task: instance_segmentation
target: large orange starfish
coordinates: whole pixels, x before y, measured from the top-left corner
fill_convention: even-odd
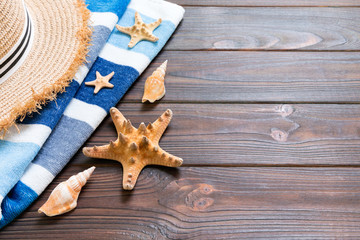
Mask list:
[[[132,190],[142,169],[148,165],[158,165],[172,167],[177,167],[182,164],[183,160],[168,153],[159,147],[159,141],[172,118],[173,113],[170,109],[166,110],[154,123],[150,123],[146,128],[145,123],[141,123],[138,129],[132,126],[130,120],[126,120],[119,110],[115,108],[111,108],[110,113],[118,134],[118,138],[115,142],[111,141],[108,145],[101,146],[87,147],[82,148],[84,155],[91,157],[115,160],[121,163],[123,167],[123,188],[126,190]]]
[[[158,38],[151,33],[161,24],[162,20],[160,17],[157,21],[148,24],[144,23],[139,13],[135,11],[135,23],[133,26],[129,27],[125,27],[117,25],[116,24],[116,28],[120,31],[131,36],[131,39],[128,45],[129,49],[135,46],[136,44],[142,40],[146,40],[154,42],[158,41]]]

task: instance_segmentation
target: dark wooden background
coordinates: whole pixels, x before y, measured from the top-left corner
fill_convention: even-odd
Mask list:
[[[80,151],[36,202],[15,221],[0,232],[0,239],[48,239],[53,238],[76,239],[238,239],[242,238],[311,239],[360,239],[360,0],[354,0],[220,0],[171,0],[186,7],[185,18],[167,45],[117,106],[135,125],[155,120],[165,109],[172,108],[175,117],[160,144],[166,150],[184,159],[184,165],[177,169],[161,167],[147,167],[141,174],[135,189],[131,192],[122,190],[122,166],[116,162],[86,158]],[[37,210],[46,200],[54,187],[74,174],[93,165],[98,167],[82,192],[76,210],[61,216],[49,218],[37,214]],[[167,95],[157,104],[140,104],[145,79],[165,59],[169,60],[166,82]],[[108,116],[84,146],[102,145],[116,138],[115,128]]]

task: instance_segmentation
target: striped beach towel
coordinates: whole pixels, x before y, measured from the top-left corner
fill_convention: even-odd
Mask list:
[[[0,219],[2,219],[1,210],[5,208],[2,202],[5,197],[19,180],[28,166],[35,157],[58,122],[67,106],[79,88],[85,77],[95,61],[100,51],[104,46],[117,22],[125,11],[130,0],[114,0],[110,2],[106,0],[87,0],[88,8],[91,12],[90,24],[93,29],[93,33],[86,64],[80,67],[74,79],[66,89],[66,92],[59,94],[56,100],[48,103],[39,113],[35,113],[31,116],[25,118],[23,122],[16,124],[21,133],[13,126],[3,140],[0,140],[0,203],[1,207],[0,212]]]
[[[135,11],[139,12],[145,23],[155,22],[160,17],[163,21],[153,34],[160,39],[156,42],[142,41],[130,50],[127,46],[130,40],[129,36],[114,29],[107,42],[83,82],[93,81],[96,77],[96,71],[105,76],[114,71],[115,73],[110,83],[114,85],[113,89],[105,88],[95,95],[93,87],[82,84],[75,96],[65,110],[62,117],[37,156],[28,167],[21,179],[4,199],[2,207],[5,220],[0,223],[0,227],[5,225],[20,213],[34,201],[68,162],[107,115],[110,108],[115,105],[163,47],[170,37],[183,17],[184,9],[177,5],[161,0],[132,0],[123,16],[118,23],[121,26],[130,26],[134,24]]]

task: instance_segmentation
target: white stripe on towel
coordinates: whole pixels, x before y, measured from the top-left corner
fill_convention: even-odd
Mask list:
[[[49,183],[54,179],[54,175],[45,168],[37,164],[31,163],[30,163],[26,170],[24,174],[21,178],[21,182],[22,182],[33,190],[39,195],[41,194],[43,190],[47,187],[48,183]]]
[[[118,21],[118,19],[117,15],[111,12],[93,12],[91,13],[90,22],[92,26],[96,26],[101,25],[107,27],[111,32]]]
[[[175,4],[160,0],[138,0],[136,1],[131,1],[128,7],[143,14],[147,16],[155,19],[162,18],[163,22],[165,20],[171,21],[175,26],[177,26],[183,17],[185,10],[180,6]]]
[[[105,117],[106,117],[107,113],[104,109],[96,105],[90,104],[82,101],[75,98],[73,98],[66,109],[64,113],[64,115],[74,119],[82,121],[88,124],[94,129],[98,128],[97,127]]]
[[[85,78],[89,71],[88,67],[84,65],[81,65],[78,69],[78,70],[75,75],[74,78],[74,80],[78,82],[80,86],[81,84]]]
[[[45,141],[50,134],[51,132],[51,128],[45,125],[41,124],[16,124],[20,131],[20,135],[19,133],[15,126],[12,126],[9,130],[9,132],[5,135],[4,140],[14,142],[28,142],[38,144],[36,145],[42,146]]]

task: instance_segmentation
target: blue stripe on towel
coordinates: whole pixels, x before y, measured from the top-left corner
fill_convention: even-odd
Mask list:
[[[122,15],[122,14],[125,10],[130,0],[110,0],[112,1],[106,0],[86,0],[86,4],[89,4],[87,8],[91,11],[94,12],[112,12],[118,15],[119,19]]]
[[[89,137],[89,133],[93,132],[93,128],[87,124],[81,121],[67,117],[68,116],[63,115],[59,123],[55,128],[52,133],[52,137],[47,140],[43,147],[39,152],[36,158],[33,163],[37,164],[45,168],[55,176],[60,172],[67,162],[64,162],[63,159],[67,159],[70,160],[71,158],[81,146],[84,141]],[[63,136],[71,136],[71,141],[64,141]],[[64,149],[64,151],[57,151],[57,149]],[[69,128],[68,126],[74,126],[73,128]]]
[[[33,113],[33,114],[26,117],[22,123],[27,124],[40,124],[45,125],[53,129],[57,123],[63,112],[73,96],[74,96],[79,87],[79,83],[75,82],[77,81],[72,81],[68,87],[67,87],[65,92],[57,95],[56,101],[52,101],[43,107],[41,111],[37,113]]]
[[[17,216],[35,200],[38,196],[33,190],[26,185],[20,181],[19,181],[12,190],[8,193],[6,197],[1,204],[2,213],[4,218],[0,220],[0,229],[13,219],[13,218]]]
[[[91,47],[87,57],[86,67],[91,68],[92,64],[96,59],[98,57],[99,53],[105,44],[111,32],[107,27],[100,25],[93,27],[92,41],[91,39],[91,41],[92,47]]]

